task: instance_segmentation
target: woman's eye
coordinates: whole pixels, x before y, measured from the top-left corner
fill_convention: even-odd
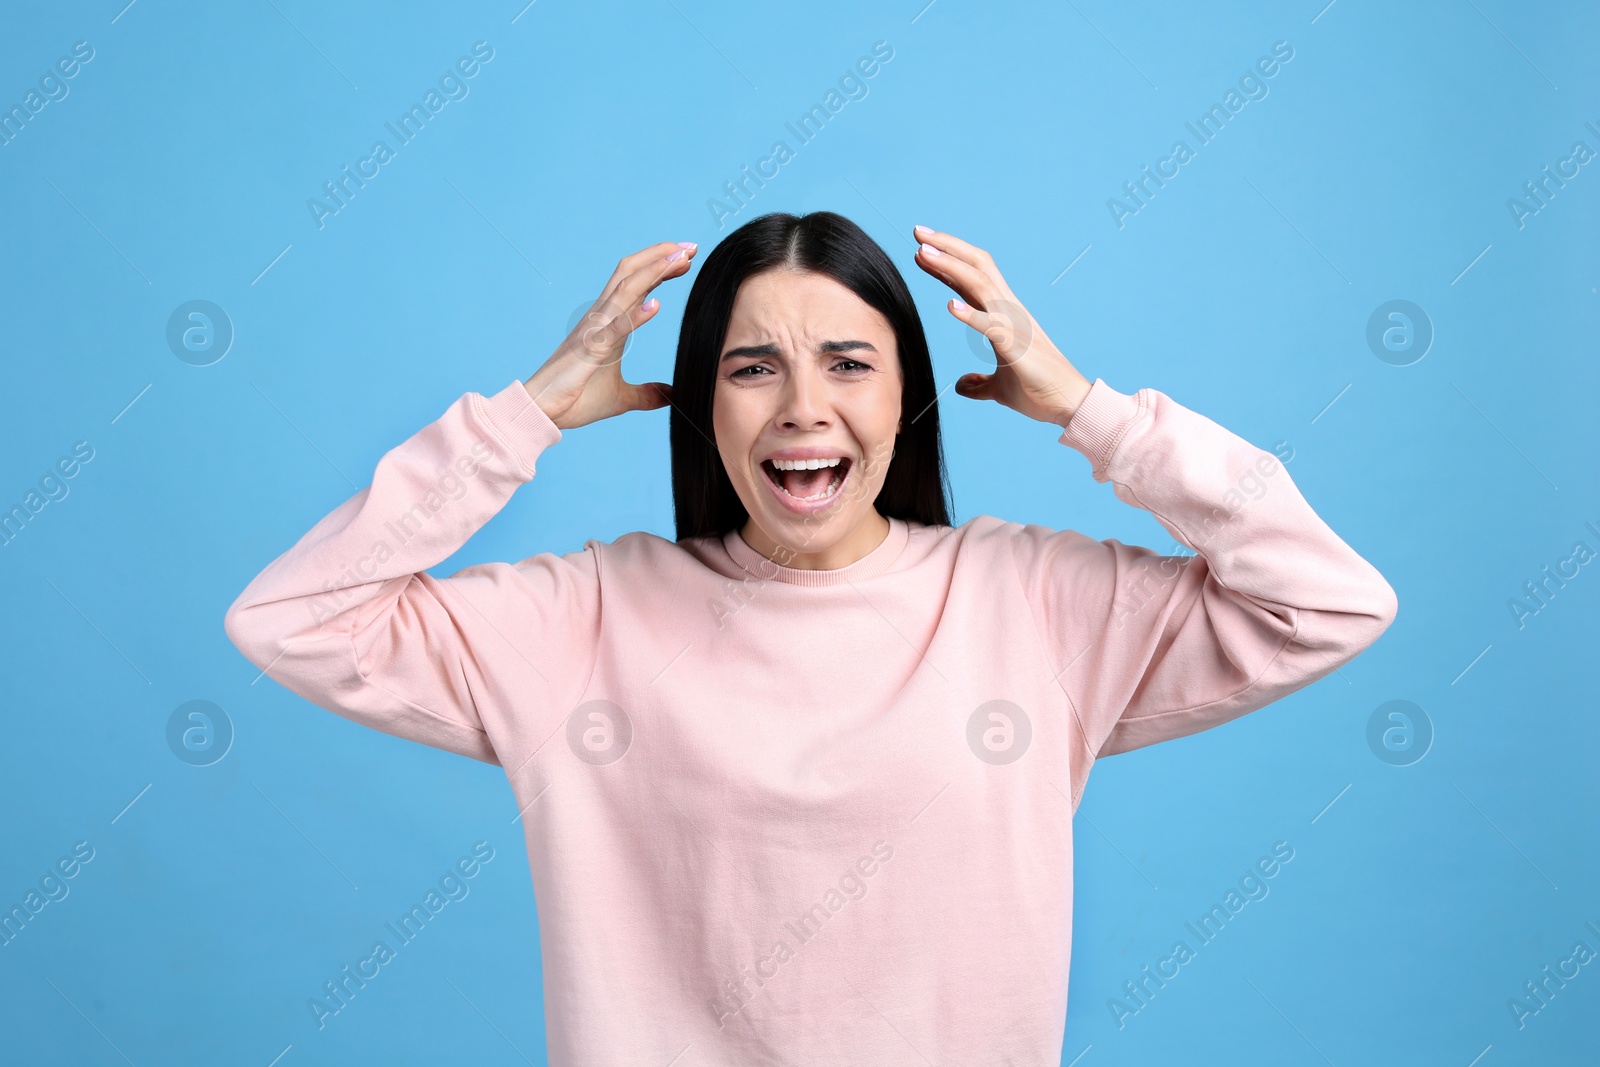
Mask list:
[[[765,365],[759,364],[752,364],[730,374],[730,378],[765,376],[771,373]],[[871,370],[870,366],[859,361],[844,359],[834,364],[833,369],[838,370],[842,368],[849,373],[854,374]],[[750,373],[758,371],[762,374]]]

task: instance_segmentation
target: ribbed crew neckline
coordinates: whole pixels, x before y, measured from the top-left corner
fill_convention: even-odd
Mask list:
[[[782,566],[764,556],[742,539],[738,526],[727,532],[722,539],[725,550],[735,563],[758,578],[814,587],[838,585],[871,577],[884,572],[899,558],[909,539],[909,525],[903,520],[890,515],[888,533],[880,544],[858,560],[841,568],[817,570]]]

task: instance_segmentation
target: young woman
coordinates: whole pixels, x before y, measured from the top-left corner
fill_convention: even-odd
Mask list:
[[[584,322],[533,375],[488,396],[471,391],[379,461],[371,485],[337,507],[249,584],[225,616],[227,633],[247,658],[304,698],[358,723],[504,767],[521,813],[539,914],[549,1055],[552,1065],[1058,1064],[1064,1028],[1072,909],[1072,820],[1093,760],[1219,725],[1295,691],[1348,662],[1387,628],[1398,608],[1391,586],[1316,515],[1276,458],[1151,388],[1128,394],[1080,374],[1021,306],[987,253],[952,235],[917,227],[917,265],[956,291],[950,312],[993,342],[997,369],[957,379],[956,392],[1052,425],[1124,502],[1148,510],[1193,557],[983,516],[951,527],[946,506],[935,382],[923,329],[903,278],[879,246],[839,214],[755,218],[712,250],[687,298],[672,383],[626,383],[619,367],[626,338],[660,308],[650,290],[687,272],[696,247],[662,242],[622,259]],[[570,429],[669,403],[677,540],[636,532],[575,551],[428,575],[490,520]]]

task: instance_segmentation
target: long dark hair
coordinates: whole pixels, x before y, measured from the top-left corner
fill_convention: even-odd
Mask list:
[[[771,213],[753,219],[722,239],[701,264],[685,304],[672,382],[673,404],[669,422],[676,539],[723,535],[747,522],[748,513],[729,480],[713,438],[712,410],[719,360],[737,293],[747,276],[782,266],[826,274],[885,316],[895,335],[902,378],[902,429],[874,506],[881,515],[932,525],[949,526],[948,485],[942,450],[935,382],[923,326],[905,281],[884,250],[851,220],[828,210],[805,214]]]

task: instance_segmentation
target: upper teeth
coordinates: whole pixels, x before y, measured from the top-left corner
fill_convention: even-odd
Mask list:
[[[841,462],[841,457],[800,460],[784,460],[774,459],[770,461],[776,469],[785,470],[817,469],[836,466]]]

